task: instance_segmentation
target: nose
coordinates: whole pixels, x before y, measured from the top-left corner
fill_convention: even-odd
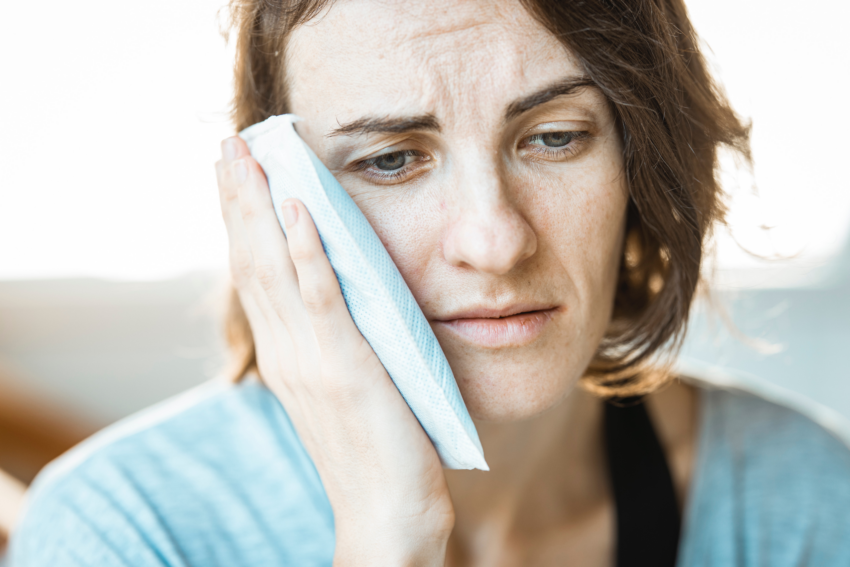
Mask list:
[[[495,163],[489,167],[476,168],[476,173],[467,168],[468,175],[462,175],[458,182],[461,189],[455,192],[457,198],[452,211],[452,219],[444,236],[443,255],[452,266],[469,268],[496,275],[508,274],[516,266],[535,254],[537,247],[536,234],[519,209],[508,182]]]

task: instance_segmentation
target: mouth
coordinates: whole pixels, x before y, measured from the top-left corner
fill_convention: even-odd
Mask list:
[[[500,309],[479,308],[456,313],[433,322],[460,338],[477,346],[491,349],[524,346],[533,342],[539,338],[549,323],[559,310],[557,306],[518,305]]]

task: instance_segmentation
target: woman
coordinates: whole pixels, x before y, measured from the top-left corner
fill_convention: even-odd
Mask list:
[[[351,320],[309,214],[297,200],[283,203],[288,241],[279,229],[262,170],[239,138],[226,139],[217,171],[236,294],[228,332],[237,362],[237,384],[213,384],[104,432],[54,464],[39,480],[11,549],[19,565],[674,565],[836,565],[849,563],[850,452],[838,439],[800,415],[747,394],[674,380],[664,371],[663,356],[680,338],[699,277],[703,244],[723,212],[715,176],[716,152],[722,144],[748,157],[747,131],[711,82],[683,5],[679,0],[559,2],[244,1],[233,4],[237,41],[235,117],[240,130],[271,115],[293,112],[303,118],[297,130],[359,205],[390,252],[444,349],[480,435],[491,471],[447,471],[378,360]]]

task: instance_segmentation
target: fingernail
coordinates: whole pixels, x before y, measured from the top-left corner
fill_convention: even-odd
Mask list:
[[[237,183],[243,183],[247,177],[248,172],[243,160],[238,160],[233,165],[233,169],[234,177]]]
[[[297,221],[298,215],[298,211],[296,206],[292,203],[284,203],[282,206],[282,210],[285,226],[289,228],[294,225]]]
[[[237,156],[237,149],[235,141],[231,138],[228,138],[222,141],[221,146],[222,155],[225,161],[233,161]]]

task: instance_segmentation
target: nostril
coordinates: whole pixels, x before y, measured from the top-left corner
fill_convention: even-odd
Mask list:
[[[471,268],[477,270],[498,275],[503,275],[511,271],[517,265],[532,256],[536,252],[537,242],[535,233],[524,219],[514,212],[506,214],[503,212],[457,222],[447,233],[443,249],[447,261],[454,266]]]

